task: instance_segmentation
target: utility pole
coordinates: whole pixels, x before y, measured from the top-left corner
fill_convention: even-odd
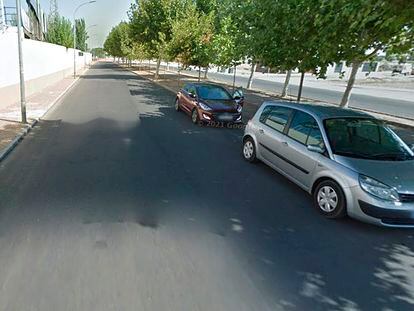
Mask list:
[[[26,107],[25,83],[24,74],[23,54],[22,47],[22,43],[23,39],[22,34],[23,33],[21,19],[21,0],[16,0],[17,21],[18,43],[19,64],[20,82],[20,93],[21,115],[21,122],[25,124],[26,122],[27,124]]]
[[[58,5],[57,0],[50,0],[50,9],[49,13],[51,18],[55,18],[58,14]]]

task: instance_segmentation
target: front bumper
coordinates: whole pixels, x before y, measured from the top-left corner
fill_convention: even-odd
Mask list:
[[[396,226],[414,226],[414,210],[398,209],[396,208],[392,209],[379,207],[360,200],[358,205],[365,214],[380,220],[383,224],[387,225]]]
[[[242,122],[242,113],[236,112],[218,112],[200,111],[200,119],[207,122],[216,122],[233,123],[237,123]]]
[[[399,202],[385,201],[374,197],[365,192],[358,186],[347,189],[350,191],[351,198],[348,202],[353,203],[348,212],[351,217],[357,218],[363,221],[383,226],[392,227],[405,227],[414,228],[414,201],[404,202]]]

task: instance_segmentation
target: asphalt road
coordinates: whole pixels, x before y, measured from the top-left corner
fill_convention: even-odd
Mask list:
[[[399,117],[414,119],[414,103],[409,101],[392,99],[381,97],[381,93],[376,96],[372,96],[357,94],[351,94],[350,103],[350,107],[368,110],[374,112],[383,113]],[[341,100],[343,93],[334,90],[308,87],[305,82],[303,88],[302,97],[330,103],[339,104]],[[260,73],[253,81],[253,87],[256,89],[267,92],[273,92],[281,93],[283,88],[283,83],[273,81],[269,81],[260,79]],[[210,72],[208,77],[218,81],[233,84],[233,77],[234,76]],[[248,77],[242,76],[236,76],[236,86],[240,86],[244,87],[247,85]],[[289,94],[296,96],[298,93],[298,86],[294,85],[289,85]],[[198,73],[191,71],[186,71],[186,73],[198,76]]]
[[[156,310],[215,310],[414,310],[414,232],[409,230],[393,230],[366,225],[349,219],[339,221],[325,220],[312,208],[310,196],[263,164],[252,165],[243,161],[240,152],[242,130],[205,128],[193,125],[185,114],[175,112],[172,106],[174,95],[150,82],[108,63],[97,63],[0,166],[0,310]]]

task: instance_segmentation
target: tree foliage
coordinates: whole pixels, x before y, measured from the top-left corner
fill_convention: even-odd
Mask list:
[[[82,19],[79,19],[75,20],[76,30],[76,48],[82,51],[87,51],[87,41],[89,37],[88,36],[86,29],[85,21],[82,17]]]
[[[196,5],[189,4],[182,18],[173,21],[172,26],[171,40],[168,51],[169,55],[177,59],[185,65],[193,65],[201,67],[207,67],[211,62],[213,54],[213,38],[214,34],[213,17],[211,13],[207,14],[198,10]]]
[[[113,56],[132,58],[147,56],[158,60],[157,73],[161,59],[168,60],[176,59],[186,64],[206,67],[210,64],[227,67],[249,60],[252,64],[252,74],[254,70],[254,64],[259,62],[270,67],[289,72],[296,69],[302,72],[312,72],[323,78],[328,65],[341,61],[354,64],[348,89],[343,98],[349,98],[350,91],[359,64],[376,56],[379,50],[395,57],[402,55],[407,59],[413,55],[414,21],[414,2],[403,0],[230,0],[136,0],[129,10],[129,21],[112,30],[105,43],[105,50]]]
[[[55,44],[64,46],[68,48],[73,47],[73,36],[72,25],[70,21],[64,17],[56,14],[49,19],[48,24],[48,29],[46,35],[46,41]]]

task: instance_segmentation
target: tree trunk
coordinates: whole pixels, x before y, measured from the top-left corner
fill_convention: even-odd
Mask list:
[[[155,80],[158,80],[159,78],[159,72],[161,63],[161,59],[159,58],[158,57],[156,66]]]
[[[207,65],[205,68],[204,79],[207,79],[208,77],[208,71],[209,67]]]
[[[201,68],[199,65],[199,70],[198,74],[199,72],[198,78],[198,82],[200,82],[201,78]]]
[[[301,72],[301,76],[300,83],[298,93],[297,102],[300,102],[302,93],[303,85],[305,74],[305,72],[303,71]]]
[[[352,89],[355,82],[356,75],[358,70],[361,63],[356,61],[352,63],[352,68],[351,72],[346,89],[342,98],[340,105],[341,108],[347,108],[349,104],[349,101],[351,94]]]
[[[282,91],[282,95],[281,95],[282,97],[286,97],[288,92],[289,83],[291,76],[292,70],[289,70],[286,75],[286,76],[283,89]]]
[[[236,73],[237,67],[238,66],[234,65],[234,69],[233,80],[233,92],[235,91],[236,77]]]
[[[251,67],[251,71],[247,85],[247,89],[251,89],[253,80],[254,74],[256,70],[256,66],[257,66],[256,62],[252,61]]]
[[[180,72],[180,63],[176,63],[178,64],[177,70],[178,72],[178,86],[180,89],[180,78],[181,80],[180,74],[181,70]]]

